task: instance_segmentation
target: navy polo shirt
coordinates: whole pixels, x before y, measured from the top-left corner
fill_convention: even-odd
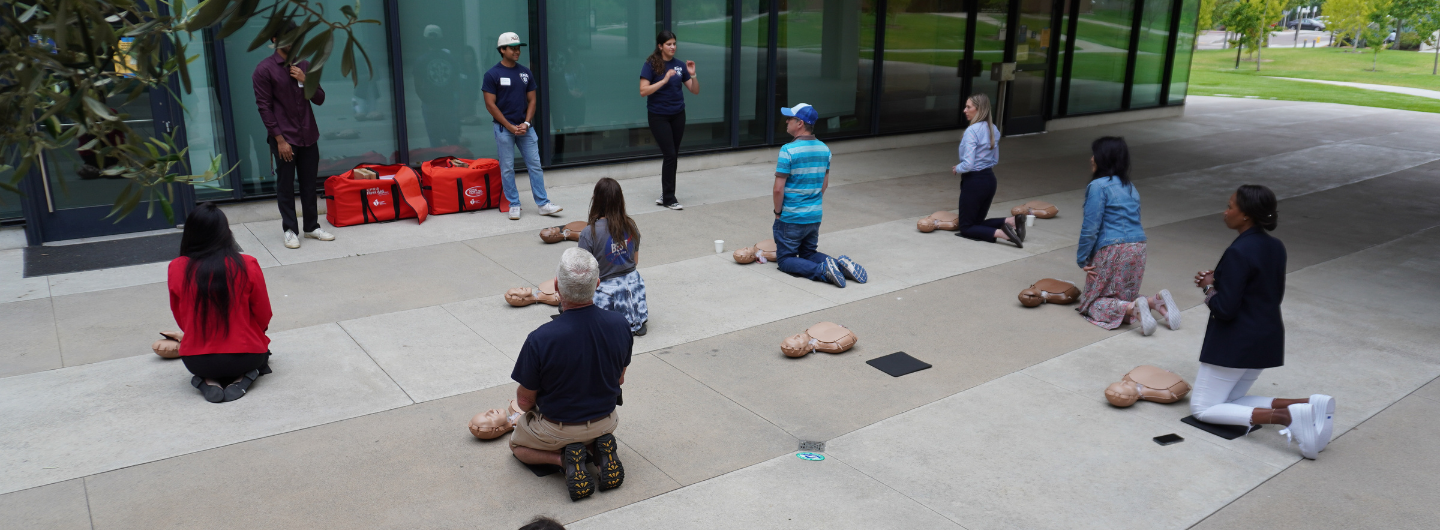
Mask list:
[[[495,104],[505,118],[513,125],[524,124],[528,105],[527,93],[537,90],[535,78],[529,69],[517,63],[515,67],[506,67],[503,62],[497,64],[485,73],[482,84],[482,92],[495,94]]]
[[[591,305],[567,310],[529,334],[521,350],[511,378],[526,388],[537,392],[537,408],[545,417],[561,422],[580,422],[604,416],[614,411],[620,391],[620,377],[631,361],[633,342],[629,324],[624,315]]]
[[[657,83],[664,79],[666,70],[676,70],[676,73],[667,84],[647,97],[647,108],[650,113],[665,115],[673,115],[682,112],[685,104],[681,86],[691,78],[683,62],[673,58],[665,64],[665,68],[657,73],[651,66],[648,60],[643,64],[640,74],[640,78],[649,80],[652,84]]]

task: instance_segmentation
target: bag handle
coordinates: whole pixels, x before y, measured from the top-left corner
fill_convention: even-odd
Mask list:
[[[417,217],[417,223],[423,223],[428,215],[428,204],[424,199],[418,179],[414,171],[407,167],[403,167],[394,176],[392,185],[398,196],[402,196],[416,213]],[[398,203],[396,206],[398,219]]]

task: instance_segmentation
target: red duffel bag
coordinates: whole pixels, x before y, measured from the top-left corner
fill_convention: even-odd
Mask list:
[[[465,159],[454,157],[443,157],[422,163],[420,176],[422,192],[428,204],[430,215],[437,215],[501,207],[504,201],[501,185],[499,165],[495,159]]]
[[[367,223],[386,222],[414,217],[422,224],[429,212],[423,196],[418,176],[410,167],[399,165],[359,164],[356,168],[339,175],[328,177],[324,186],[327,211],[326,218],[331,225],[341,227]],[[376,173],[377,179],[357,179],[354,172],[358,169],[367,169]]]

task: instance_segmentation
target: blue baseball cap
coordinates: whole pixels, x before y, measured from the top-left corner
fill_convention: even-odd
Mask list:
[[[813,125],[818,119],[818,112],[811,105],[804,103],[800,103],[792,108],[784,108],[780,109],[782,115],[789,117],[794,117],[807,124]]]

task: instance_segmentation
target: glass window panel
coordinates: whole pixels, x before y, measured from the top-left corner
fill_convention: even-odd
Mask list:
[[[822,137],[844,136],[869,133],[871,119],[869,106],[873,74],[875,14],[872,4],[859,0],[780,0],[776,86],[778,106],[792,106],[801,102],[811,104],[820,115],[814,131]],[[776,143],[789,141],[790,137],[784,132],[785,121],[776,119]]]
[[[1188,80],[1197,30],[1196,26],[1198,21],[1199,0],[1185,0],[1180,17],[1175,56],[1171,79],[1171,83],[1168,96],[1169,104],[1180,104],[1184,102],[1188,88]]]
[[[677,58],[696,62],[696,76],[703,80],[700,94],[696,95],[685,92],[686,104],[686,124],[681,151],[728,147],[730,143],[729,117],[730,85],[731,19],[728,0],[687,0],[672,3],[672,31],[677,35]]]
[[[1047,70],[1051,54],[1050,45],[1053,0],[1026,0],[1019,5],[1019,22],[1014,43],[1014,59],[1016,63],[1015,80],[1007,87],[1005,120],[1012,128],[1019,127],[1026,132],[1043,131],[1043,118],[1046,101],[1045,91]]]
[[[501,61],[496,45],[500,34],[515,32],[524,43],[531,44],[529,32],[529,8],[526,2],[487,2],[482,5],[481,0],[405,0],[400,3],[399,30],[403,53],[406,119],[410,164],[416,164],[449,154],[467,158],[497,156],[492,119],[484,105],[481,83],[484,73]],[[527,48],[520,61],[534,72],[532,48]],[[523,157],[516,152],[516,167],[523,167]],[[379,112],[368,108],[356,112]]]
[[[1133,21],[1133,0],[1080,0],[1068,109],[1070,115],[1117,110],[1121,107],[1127,62],[1131,25]]]
[[[934,2],[891,2],[887,4],[880,124],[881,130],[886,132],[958,126],[960,121],[961,99],[960,64],[964,57],[967,14],[963,0],[941,0]]]
[[[554,163],[657,154],[659,150],[648,128],[646,101],[638,95],[639,71],[655,45],[654,39],[659,29],[655,2],[622,2],[618,0],[552,0],[547,3],[547,30],[550,77],[559,81],[569,79],[563,88],[559,82],[551,86],[549,106]],[[677,56],[684,61],[687,42],[681,37]],[[720,92],[723,81],[717,75],[713,85]],[[717,74],[721,72],[721,65],[711,65]]]
[[[194,59],[189,70],[191,79],[192,91],[186,94],[182,88],[178,94],[183,111],[184,134],[188,149],[187,154],[191,174],[200,174],[209,170],[215,157],[220,157],[220,173],[230,166],[223,157],[225,136],[220,106],[218,102],[215,74],[215,67],[212,50],[206,43],[209,39],[194,38],[195,34],[180,32],[179,37],[186,45],[186,54]],[[229,199],[233,196],[232,192],[208,187],[196,187],[196,198],[199,201]],[[221,188],[232,188],[227,176],[213,184]]]
[[[776,111],[768,108],[767,94],[768,64],[769,6],[768,0],[737,0],[742,2],[741,41],[740,45],[741,61],[740,79],[739,138],[741,146],[764,144],[766,135],[767,113]]]
[[[986,93],[992,104],[992,110],[998,103],[998,82],[991,79],[991,69],[993,65],[1004,61],[1009,6],[1007,0],[981,0],[977,18],[972,70],[972,93]]]
[[[381,20],[383,24],[362,24],[355,26],[355,37],[368,54],[373,71],[367,71],[358,51],[359,86],[339,75],[339,44],[321,84],[327,93],[324,105],[312,105],[320,134],[318,142],[320,159],[317,188],[325,177],[343,172],[362,162],[384,162],[396,160],[395,126],[392,113],[391,74],[383,2],[361,2],[357,12],[361,19]],[[259,63],[276,52],[268,45],[247,52],[248,45],[268,20],[264,17],[254,17],[247,25],[225,40],[225,51],[232,104],[241,186],[246,195],[275,193],[275,181],[266,130],[255,107],[252,74]]]
[[[1158,106],[1166,53],[1169,37],[1171,0],[1144,0],[1141,17],[1139,45],[1136,56],[1135,74],[1131,97],[1130,107],[1134,109]]]
[[[122,192],[133,181],[117,176],[102,176],[99,171],[113,166],[115,162],[102,159],[92,152],[79,152],[78,147],[89,141],[89,137],[83,136],[66,144],[61,148],[45,151],[46,171],[52,204],[56,210],[71,209],[112,205]],[[134,101],[124,103],[127,96],[123,94],[110,97],[108,104],[130,126],[133,136],[144,139],[157,137],[152,108],[152,92],[146,90]],[[60,126],[66,128],[73,126],[67,123]],[[142,208],[139,215],[145,215]]]

